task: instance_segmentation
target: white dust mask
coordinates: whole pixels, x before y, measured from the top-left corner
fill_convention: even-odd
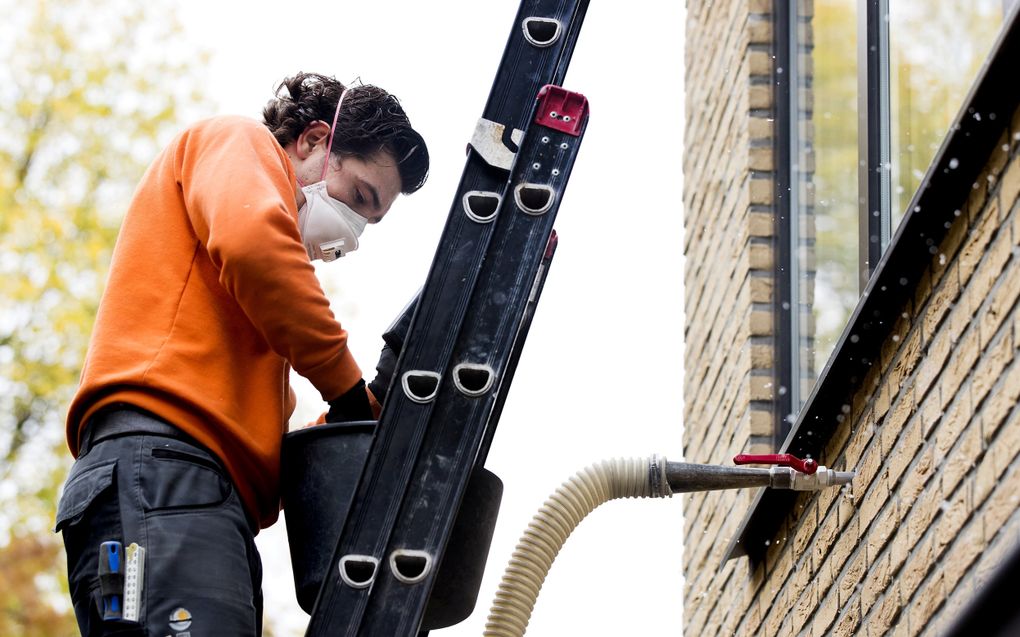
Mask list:
[[[335,260],[356,250],[359,244],[358,240],[368,221],[344,203],[328,195],[325,180],[302,187],[306,202],[298,211],[298,225],[304,246],[311,260],[321,259],[326,262]]]
[[[360,215],[343,202],[328,195],[325,179],[328,169],[333,137],[341,107],[349,89],[344,89],[339,97],[330,129],[322,172],[319,182],[301,186],[307,202],[298,210],[298,225],[304,246],[311,260],[321,259],[326,262],[334,260],[356,250],[359,244],[358,239],[367,224],[367,219]]]

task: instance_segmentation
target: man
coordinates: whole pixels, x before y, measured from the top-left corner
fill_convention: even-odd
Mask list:
[[[155,160],[141,181],[122,225],[78,389],[67,416],[67,444],[76,458],[59,505],[56,529],[63,532],[72,600],[83,636],[125,630],[136,635],[245,636],[261,634],[261,566],[253,536],[278,518],[280,445],[296,401],[287,381],[291,367],[310,380],[329,404],[328,422],[377,417],[379,405],[369,391],[316,278],[311,259],[331,260],[356,250],[364,225],[381,222],[399,194],[415,192],[425,182],[429,162],[426,146],[393,96],[371,85],[348,89],[329,77],[304,73],[285,79],[263,111],[264,125],[241,117],[216,117],[184,130]],[[98,575],[100,545],[108,540],[145,548],[144,589],[138,624],[103,621],[103,592]]]

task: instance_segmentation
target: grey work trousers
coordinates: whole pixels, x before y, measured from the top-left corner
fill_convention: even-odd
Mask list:
[[[234,486],[216,457],[169,425],[137,411],[119,410],[99,416],[88,426],[80,455],[71,468],[58,507],[56,530],[62,532],[67,557],[70,592],[82,636],[117,635],[155,637],[260,637],[262,621],[261,562],[253,538],[258,529],[247,516]],[[145,548],[144,581],[138,625],[104,621],[98,572],[100,544],[114,539],[125,547],[134,542]]]

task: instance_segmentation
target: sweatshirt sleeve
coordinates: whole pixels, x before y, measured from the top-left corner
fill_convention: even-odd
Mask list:
[[[363,376],[347,346],[347,334],[334,317],[303,246],[296,223],[295,176],[288,157],[263,124],[239,117],[214,119],[194,129],[180,142],[175,159],[176,176],[193,229],[219,271],[219,281],[271,346],[318,389],[325,401],[345,393]]]

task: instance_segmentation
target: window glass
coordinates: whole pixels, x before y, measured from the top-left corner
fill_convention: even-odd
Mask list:
[[[890,66],[892,177],[892,219],[894,229],[903,215],[971,86],[997,35],[1003,20],[1004,1],[998,0],[891,0],[890,5]]]
[[[857,267],[858,188],[857,167],[858,144],[857,89],[857,0],[816,0],[796,3],[800,8],[798,37],[799,109],[800,124],[793,169],[795,182],[800,184],[795,217],[798,221],[798,289],[800,313],[800,378],[799,399],[792,405],[795,411],[802,405],[830,354],[858,298]]]

